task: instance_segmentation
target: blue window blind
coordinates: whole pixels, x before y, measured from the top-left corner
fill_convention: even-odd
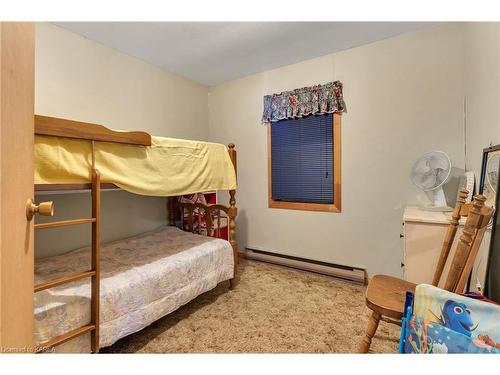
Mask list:
[[[271,155],[272,199],[276,201],[333,204],[333,114],[316,115],[295,119],[285,119],[271,124]]]

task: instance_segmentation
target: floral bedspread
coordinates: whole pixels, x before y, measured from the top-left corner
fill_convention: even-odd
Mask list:
[[[231,245],[227,241],[198,235],[186,232],[174,227],[163,227],[154,231],[101,246],[100,343],[100,347],[109,346],[121,338],[139,330],[180,307],[199,295],[214,288],[219,282],[233,278],[233,255]],[[37,344],[86,324],[90,322],[90,280],[86,279],[39,292],[35,294],[35,343]],[[90,248],[86,247],[60,256],[38,259],[35,264],[35,282],[39,283],[73,273],[90,269]]]

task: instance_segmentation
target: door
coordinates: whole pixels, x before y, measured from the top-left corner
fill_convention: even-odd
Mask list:
[[[26,215],[26,203],[29,198],[33,198],[34,188],[33,156],[34,142],[34,23],[10,23],[0,23],[0,350],[4,352],[33,352],[33,296],[34,270],[33,221],[28,221]]]

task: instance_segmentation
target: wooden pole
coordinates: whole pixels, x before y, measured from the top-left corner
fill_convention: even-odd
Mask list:
[[[175,197],[167,197],[167,209],[168,225],[171,226],[175,226]]]
[[[239,259],[238,246],[236,238],[236,218],[237,214],[236,199],[236,190],[229,190],[230,197],[228,214],[229,220],[229,241],[233,249],[233,253],[234,267],[233,277],[230,281],[231,288],[235,288],[236,284],[237,268]],[[232,162],[235,170],[235,174],[237,175],[237,155],[234,144],[230,143],[228,146],[228,152]]]
[[[461,216],[460,214],[462,206],[465,202],[468,195],[468,191],[464,189],[460,190],[450,223],[448,227],[447,231],[438,262],[435,271],[432,283],[433,286],[438,286],[440,280],[447,260],[455,237]]]
[[[99,171],[93,168],[92,175],[92,217],[96,219],[92,224],[92,257],[91,261],[92,269],[95,273],[91,280],[91,322],[96,328],[91,332],[91,349],[93,353],[97,353],[99,350],[99,325],[100,303],[100,175]]]
[[[466,262],[469,256],[474,236],[479,225],[479,221],[481,217],[481,210],[486,199],[483,195],[474,196],[472,207],[470,211],[457,247],[456,252],[453,258],[444,288],[445,290],[459,293],[464,292],[461,290],[457,290],[458,283]]]

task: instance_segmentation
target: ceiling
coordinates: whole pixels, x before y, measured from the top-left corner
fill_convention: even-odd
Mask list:
[[[417,22],[72,22],[60,22],[55,24],[110,47],[158,66],[168,71],[188,78],[205,85],[210,86],[249,75],[380,40],[403,33],[434,25],[434,23]]]

